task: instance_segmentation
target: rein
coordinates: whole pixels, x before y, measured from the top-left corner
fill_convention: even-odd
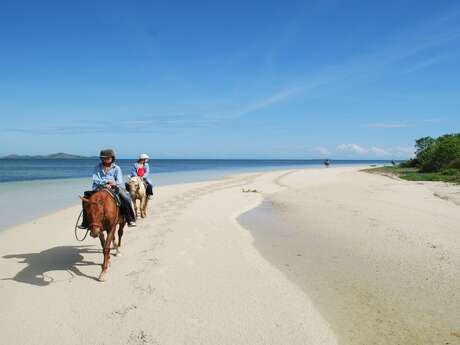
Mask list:
[[[88,234],[90,230],[88,229],[87,229],[85,234],[83,238],[81,239],[79,239],[77,234],[78,226],[78,225],[83,213],[83,210],[82,210],[79,215],[76,222],[74,230],[74,234],[76,239],[81,242],[84,241]]]
[[[85,235],[80,239],[77,234],[78,232],[78,226],[83,213],[83,209],[79,215],[75,224],[74,230],[74,234],[76,239],[81,242],[85,240],[87,236],[91,229],[87,229]],[[104,191],[110,195],[116,204],[116,200],[112,192],[106,188],[103,188],[99,191]],[[105,215],[104,213],[103,218],[101,224],[96,223],[92,223],[88,226],[95,225],[100,226],[103,232],[103,226],[105,219]],[[117,219],[119,216],[119,209],[117,206]]]

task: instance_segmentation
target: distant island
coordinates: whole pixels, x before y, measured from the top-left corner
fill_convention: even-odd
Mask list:
[[[1,159],[94,159],[98,157],[94,156],[90,156],[92,157],[76,155],[60,152],[62,153],[56,153],[48,155],[23,155],[11,154],[0,158]]]

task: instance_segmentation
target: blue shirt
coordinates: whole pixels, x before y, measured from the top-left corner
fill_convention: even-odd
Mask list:
[[[139,164],[137,163],[136,162],[133,166],[132,170],[131,168],[131,172],[130,176],[135,177],[133,176],[137,176],[137,169]],[[149,165],[148,163],[144,163],[144,178],[147,178],[149,174]]]
[[[121,169],[117,164],[113,164],[107,172],[104,171],[102,163],[99,163],[94,169],[92,177],[93,181],[92,189],[94,190],[105,185],[110,181],[115,181],[118,187],[123,187],[123,177]]]

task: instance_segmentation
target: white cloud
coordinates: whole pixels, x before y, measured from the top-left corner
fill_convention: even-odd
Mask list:
[[[441,122],[441,119],[439,118],[426,118],[428,119],[423,119],[422,122],[425,123],[437,123]]]
[[[82,120],[58,123],[51,126],[45,126],[7,128],[0,130],[3,132],[10,132],[34,134],[57,134],[70,135],[89,134],[113,132],[136,133],[148,133],[164,131],[205,128],[215,125],[215,120],[202,117],[193,117],[177,115],[151,116],[117,121],[109,123],[105,121],[95,120]]]
[[[301,91],[301,88],[291,88],[289,89],[283,90],[267,97],[259,100],[253,103],[248,105],[242,109],[239,110],[236,115],[240,116],[269,107],[277,103],[284,101],[288,99],[293,95]]]
[[[381,158],[404,158],[413,157],[414,149],[410,147],[402,147],[400,146],[388,148],[382,148],[374,146],[367,148],[368,147],[363,147],[357,144],[341,144],[336,147],[337,152],[344,154],[348,156],[356,156],[361,158],[366,157]]]
[[[376,147],[372,147],[368,150],[368,154],[369,153],[376,156],[388,156],[392,154],[388,151],[384,149]]]
[[[453,58],[452,54],[447,56],[438,55],[430,58],[429,59],[425,59],[416,63],[410,68],[405,71],[405,73],[411,73],[415,72],[419,70],[425,69],[432,66],[440,63],[446,60]]]
[[[413,147],[394,147],[393,149],[392,147],[392,152],[396,155],[402,156],[406,156],[410,157],[414,156],[414,151],[415,151]]]
[[[356,144],[341,144],[336,147],[337,151],[346,153],[363,154],[367,153],[369,151],[368,150]]]
[[[407,122],[397,122],[385,123],[379,122],[377,123],[369,123],[365,125],[366,127],[377,128],[402,128],[407,127],[409,126]]]
[[[317,154],[325,156],[330,155],[330,150],[324,147],[314,147],[308,150],[307,149],[307,153]]]
[[[276,152],[278,154],[291,155],[295,155],[301,157],[305,157],[305,155],[314,158],[320,158],[332,155],[332,151],[327,148],[322,146],[312,146],[301,144],[284,144],[282,145],[277,145],[272,148],[272,152]]]

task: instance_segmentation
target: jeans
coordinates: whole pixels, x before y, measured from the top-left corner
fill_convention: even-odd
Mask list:
[[[116,194],[120,197],[121,205],[121,210],[125,218],[128,223],[134,221],[135,221],[135,214],[132,205],[131,197],[128,191],[122,188],[118,188],[116,189],[115,190]]]
[[[146,192],[148,196],[151,195],[153,195],[153,186],[151,180],[148,178],[143,178],[147,186],[146,188]]]

